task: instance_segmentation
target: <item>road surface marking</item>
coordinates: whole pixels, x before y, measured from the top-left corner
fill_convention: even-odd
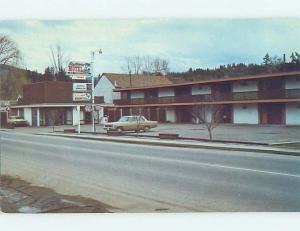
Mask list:
[[[149,159],[158,161],[169,162],[175,162],[181,164],[199,165],[208,167],[212,167],[219,168],[236,170],[241,171],[245,171],[259,173],[263,173],[272,175],[276,175],[292,177],[300,178],[300,175],[285,173],[269,171],[254,169],[244,168],[231,166],[215,164],[206,163],[202,163],[194,161],[184,160],[176,160],[168,158],[159,157],[147,156],[141,156],[129,154],[120,153],[116,152],[99,150],[91,150],[93,149],[74,147],[55,144],[47,144],[39,142],[31,141],[19,140],[7,138],[2,138],[3,141],[11,141],[15,143],[23,143],[36,145],[52,147],[58,148],[59,147],[70,150],[71,149],[76,150],[80,150],[88,152],[93,152],[100,153],[106,155],[119,155],[123,157],[128,156],[126,157],[132,158],[145,159]]]

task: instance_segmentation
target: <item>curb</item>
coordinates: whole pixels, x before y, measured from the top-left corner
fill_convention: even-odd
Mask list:
[[[140,140],[142,141],[134,140],[125,140],[112,138],[108,139],[109,138],[95,137],[91,137],[77,136],[60,134],[40,133],[35,135],[46,135],[62,137],[80,139],[88,140],[101,141],[112,142],[123,143],[138,144],[142,144],[156,146],[176,147],[187,148],[195,148],[216,150],[237,151],[254,152],[258,152],[272,154],[288,155],[293,156],[300,156],[300,152],[276,149],[262,149],[256,148],[238,147],[234,147],[216,146],[201,144],[191,144],[173,143],[169,143],[152,141]]]
[[[269,143],[265,142],[261,142],[243,141],[237,141],[223,140],[219,140],[215,139],[211,141],[208,139],[204,138],[200,138],[184,137],[179,136],[178,139],[179,140],[189,140],[206,142],[219,143],[217,142],[226,143],[233,143],[251,145],[269,145]],[[149,135],[141,134],[138,136],[142,137],[155,138],[159,138],[159,136],[157,135]],[[94,134],[104,135],[108,134],[105,132],[95,132]],[[136,136],[135,133],[126,133],[127,136],[132,136],[132,137]],[[91,132],[82,131],[81,133],[84,134],[91,134]]]

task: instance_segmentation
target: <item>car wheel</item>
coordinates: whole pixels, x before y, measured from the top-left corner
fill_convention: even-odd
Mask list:
[[[117,130],[118,132],[122,132],[123,130],[123,128],[122,127],[118,127]]]
[[[144,129],[145,133],[146,132],[150,130],[150,127],[149,126],[145,126]]]

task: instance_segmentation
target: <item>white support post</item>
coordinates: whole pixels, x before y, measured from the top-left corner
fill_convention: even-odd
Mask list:
[[[78,134],[80,134],[80,124],[81,118],[80,107],[78,104],[77,106],[78,120]]]
[[[37,108],[37,127],[40,127],[40,110],[41,109]]]

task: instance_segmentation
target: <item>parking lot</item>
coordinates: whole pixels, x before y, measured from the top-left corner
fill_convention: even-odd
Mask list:
[[[257,142],[274,143],[281,142],[287,142],[300,141],[300,126],[264,125],[245,125],[221,124],[213,130],[213,139],[222,140],[236,141]],[[145,133],[140,133],[143,135],[152,136],[156,136],[160,133],[175,133],[180,135],[180,137],[191,138],[195,138],[208,139],[208,133],[204,125],[192,124],[165,124],[159,124],[158,127],[151,130]],[[19,127],[11,130],[13,132],[20,132],[37,133],[52,132],[54,127]],[[81,125],[81,132],[92,132],[92,125],[88,125]],[[53,131],[62,131],[66,128],[69,128],[73,126],[55,126]],[[105,133],[102,125],[96,125],[96,132]],[[77,126],[73,127],[77,129]]]

